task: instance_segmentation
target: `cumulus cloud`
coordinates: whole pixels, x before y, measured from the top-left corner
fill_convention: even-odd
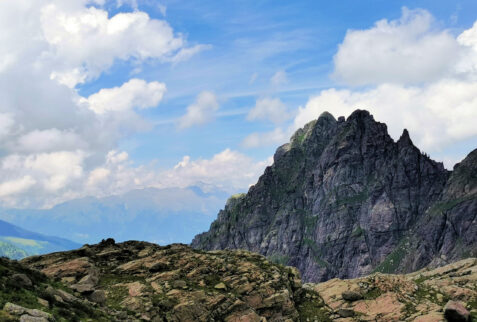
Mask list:
[[[132,58],[141,61],[152,58],[162,61],[177,61],[186,59],[207,47],[200,45],[189,48],[185,47],[185,39],[180,35],[175,35],[173,30],[166,21],[151,19],[147,13],[139,11],[128,13],[118,13],[110,18],[107,11],[93,7],[72,10],[58,3],[51,3],[41,8],[41,26],[44,38],[52,50],[45,59],[53,59],[62,63],[57,65],[50,76],[71,87],[86,80],[97,77],[101,72],[111,67],[115,59],[127,60]]]
[[[25,134],[21,135],[12,147],[12,150],[24,152],[47,152],[63,150],[73,150],[79,148],[86,148],[87,144],[79,135],[69,130],[59,130],[55,128],[43,130],[34,130]]]
[[[249,135],[243,140],[241,144],[246,148],[256,148],[266,146],[278,146],[287,142],[290,136],[288,132],[286,132],[280,128],[277,128],[269,132],[259,133],[253,133]]]
[[[187,59],[206,47],[201,45],[189,46],[184,36],[175,32],[166,21],[150,18],[147,13],[139,11],[110,15],[103,8],[104,0],[77,0],[73,1],[53,0],[0,0],[0,27],[4,32],[0,33],[0,120],[0,205],[12,207],[46,207],[70,199],[94,193],[109,194],[128,183],[146,182],[152,173],[130,163],[122,152],[113,152],[121,138],[131,133],[148,129],[149,125],[135,110],[154,107],[161,101],[166,89],[165,84],[155,81],[148,82],[138,79],[132,79],[117,87],[102,89],[88,97],[80,97],[75,85],[93,80],[109,69],[117,60],[131,63],[133,67],[149,61],[171,63]],[[117,181],[108,184],[110,178]]]
[[[189,156],[184,156],[173,168],[158,171],[153,164],[140,166],[134,166],[126,152],[115,150],[109,152],[103,165],[90,171],[85,182],[85,190],[80,190],[83,194],[101,197],[113,194],[121,194],[133,189],[139,189],[148,187],[163,188],[184,188],[192,186],[199,186],[205,191],[218,189],[231,193],[241,190],[243,191],[256,182],[266,166],[272,164],[272,158],[257,162],[251,158],[236,151],[226,149],[214,155],[209,159],[193,159]]]
[[[84,103],[88,104],[88,107],[96,113],[101,114],[112,111],[113,112],[130,110],[134,108],[144,109],[146,108],[155,107],[161,101],[166,90],[166,84],[155,81],[148,83],[143,80],[137,79],[132,79],[125,83],[121,86],[107,89],[103,89],[85,99],[80,100]]]
[[[304,107],[300,107],[294,122],[295,129],[318,117],[324,111],[328,111],[337,116],[348,115],[357,108],[370,110],[376,119],[387,124],[391,135],[397,140],[404,128],[408,129],[414,142],[427,153],[441,152],[446,146],[477,136],[477,129],[475,125],[477,118],[477,24],[455,37],[445,30],[438,30],[431,28],[432,18],[428,12],[421,10],[411,11],[403,8],[403,16],[397,21],[380,20],[372,29],[348,32],[335,57],[335,75],[351,84],[377,84],[361,90],[345,89],[328,89],[309,99]],[[454,162],[465,156],[465,150],[462,155],[443,156],[447,167],[451,168]]]
[[[440,30],[433,27],[433,18],[430,13],[424,10],[411,10],[403,8],[401,19],[390,21],[384,19],[377,22],[372,28],[364,30],[349,30],[334,57],[335,70],[334,75],[337,79],[351,85],[378,84],[384,82],[390,82],[404,84],[412,84],[436,80],[453,72],[456,60],[459,56],[460,50],[457,40],[446,30]]]
[[[197,185],[217,187],[228,192],[232,192],[243,189],[256,182],[258,176],[262,173],[264,168],[272,163],[271,158],[257,163],[249,157],[238,152],[227,149],[215,155],[209,160],[205,159],[191,160],[189,156],[185,156],[174,168],[161,174],[162,178],[162,184],[166,186],[186,187],[188,186]]]
[[[291,116],[287,109],[286,105],[278,98],[261,98],[256,101],[256,105],[250,110],[246,118],[251,121],[256,120],[268,120],[274,123],[281,123],[289,119]]]
[[[199,94],[196,99],[195,102],[187,107],[187,111],[185,115],[181,117],[178,124],[179,128],[184,129],[195,125],[199,125],[204,124],[211,121],[214,117],[216,112],[219,108],[216,95],[212,92],[204,91]]]
[[[18,193],[23,192],[28,189],[33,185],[35,184],[35,180],[32,177],[28,176],[23,176],[21,178],[0,183],[0,197],[5,197],[14,194]]]

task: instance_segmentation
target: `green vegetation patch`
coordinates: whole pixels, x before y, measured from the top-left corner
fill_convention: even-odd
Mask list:
[[[352,236],[355,237],[359,237],[363,235],[364,235],[365,231],[363,228],[358,225],[354,231],[352,232]]]
[[[469,200],[469,197],[461,197],[463,198],[459,198],[452,200],[437,203],[434,205],[429,209],[429,213],[432,215],[439,215],[450,210],[461,203],[465,201]]]
[[[18,260],[29,256],[29,253],[24,250],[9,243],[0,241],[0,256],[9,257],[7,258]]]
[[[402,261],[406,256],[408,252],[405,245],[408,240],[404,238],[398,245],[395,250],[388,255],[383,262],[382,262],[374,269],[373,273],[377,272],[389,274],[395,273],[399,267]]]
[[[118,285],[120,286],[113,286],[108,289],[108,294],[106,302],[106,305],[116,310],[124,310],[124,308],[122,305],[122,301],[128,296],[129,292],[127,287],[122,285]]]
[[[33,247],[44,247],[42,246],[49,243],[47,242],[40,241],[29,239],[20,238],[14,237],[4,237],[5,240],[24,246]]]
[[[379,288],[375,287],[373,288],[363,295],[363,298],[366,300],[374,300],[376,299],[383,294],[382,290]]]
[[[317,244],[312,240],[308,238],[305,238],[304,241],[305,244],[311,249],[312,253],[312,257],[315,263],[319,265],[320,267],[324,268],[329,266],[329,263],[328,263],[320,257],[322,256],[322,255],[320,250]]]
[[[2,308],[8,302],[30,309],[37,309],[52,314],[56,321],[66,322],[73,321],[83,321],[87,319],[91,319],[95,321],[108,321],[108,318],[100,311],[86,305],[80,302],[68,303],[58,302],[52,294],[46,288],[51,287],[58,289],[67,289],[64,285],[59,282],[53,282],[40,272],[26,268],[15,261],[11,261],[4,259],[0,259],[0,307]],[[24,274],[31,280],[33,285],[28,287],[21,287],[13,279],[13,274]],[[10,317],[4,312],[0,311],[0,321],[9,321]],[[39,298],[49,301],[49,308],[44,308],[38,301]]]
[[[104,274],[100,276],[99,284],[100,286],[105,287],[111,286],[122,283],[136,282],[137,281],[144,282],[144,278],[138,276],[122,274]]]
[[[276,253],[267,257],[270,262],[277,264],[286,266],[287,265],[290,258],[289,257],[289,256]]]
[[[333,320],[329,317],[330,313],[325,306],[324,302],[317,292],[303,289],[303,292],[299,295],[297,303],[297,310],[299,314],[299,321],[321,321],[326,322]]]
[[[339,208],[339,207],[349,205],[361,203],[367,200],[369,196],[368,192],[366,189],[356,194],[338,199],[339,198],[336,199],[335,206]]]

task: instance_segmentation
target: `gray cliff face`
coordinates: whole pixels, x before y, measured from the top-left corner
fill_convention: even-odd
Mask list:
[[[436,267],[461,259],[477,255],[477,149],[475,149],[461,162],[456,165],[438,201],[433,204],[419,220],[415,229],[415,234],[409,235],[410,246],[404,253],[399,270],[404,272],[406,267],[413,269],[419,268],[427,264]]]
[[[406,129],[397,143],[388,135],[386,125],[375,121],[368,111],[357,110],[345,121],[343,117],[336,120],[331,114],[325,113],[296,132],[289,143],[278,148],[274,157],[274,164],[267,168],[257,183],[245,194],[232,197],[208,231],[195,237],[192,247],[203,249],[245,249],[260,253],[279,263],[295,266],[300,270],[305,281],[323,281],[334,277],[351,278],[377,271],[390,272],[411,270],[432,263],[440,265],[434,258],[462,258],[467,250],[456,252],[457,244],[475,246],[475,229],[476,199],[468,196],[476,191],[475,181],[468,179],[470,168],[475,167],[477,152],[473,152],[472,160],[464,161],[451,173],[422,153],[413,144]],[[447,210],[438,216],[431,215],[442,208]],[[448,209],[440,204],[450,202],[454,205]]]

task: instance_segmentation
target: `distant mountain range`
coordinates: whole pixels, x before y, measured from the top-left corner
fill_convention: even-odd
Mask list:
[[[141,240],[164,244],[177,242],[190,243],[195,234],[208,228],[216,213],[226,201],[228,194],[221,191],[211,191],[205,192],[198,186],[188,188],[174,188],[162,189],[150,188],[138,190],[133,190],[124,194],[103,198],[87,197],[66,202],[49,209],[40,210],[36,209],[0,209],[0,218],[7,221],[42,234],[59,236],[83,244],[88,243],[92,244],[110,237],[114,238],[119,241],[134,240]]]
[[[477,256],[477,149],[473,151],[450,172],[441,164],[432,160],[415,146],[406,129],[396,143],[388,134],[386,125],[375,121],[369,111],[357,110],[346,119],[342,116],[337,120],[327,112],[295,133],[290,142],[279,147],[274,156],[274,164],[268,168],[248,193],[231,197],[208,231],[195,237],[191,246],[204,250],[227,249],[245,249],[265,255],[272,261],[298,267],[305,281],[319,282],[333,278],[353,278],[375,272],[393,273],[414,271],[427,265],[438,266],[463,258]]]
[[[69,250],[77,248],[81,246],[80,244],[62,238],[44,235],[26,230],[4,221],[0,220],[0,256],[8,257],[14,259],[20,259],[30,255],[35,255],[53,252]]]

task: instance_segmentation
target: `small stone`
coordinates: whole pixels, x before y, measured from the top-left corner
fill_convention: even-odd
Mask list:
[[[63,303],[64,303],[64,301],[60,296],[55,294],[56,295],[53,295],[54,298],[56,302]]]
[[[82,294],[92,293],[94,290],[94,285],[92,284],[75,284],[71,286],[72,289]]]
[[[47,318],[43,317],[36,317],[28,315],[27,316],[26,314],[21,316],[19,321],[22,322],[48,322],[49,320]]]
[[[10,314],[15,315],[20,315],[24,313],[27,309],[21,306],[9,302],[7,303],[6,303],[3,309],[5,311]]]
[[[21,287],[30,287],[32,286],[32,282],[30,278],[27,275],[23,274],[15,274],[11,277],[16,284]]]
[[[89,297],[89,299],[93,302],[100,304],[102,304],[106,302],[106,295],[105,291],[101,290],[95,290]]]
[[[51,318],[51,314],[47,313],[37,309],[29,309],[25,312],[29,313],[27,314],[34,317],[39,317],[47,319],[47,320]]]
[[[470,312],[467,310],[462,302],[452,301],[448,301],[444,308],[444,315],[449,322],[465,322],[470,321]]]
[[[176,280],[175,282],[174,280],[172,284],[173,288],[178,289],[183,289],[187,288],[187,283],[185,281],[181,280]]]
[[[342,293],[342,299],[350,302],[357,301],[363,299],[363,297],[360,293],[353,291],[346,291]]]
[[[225,290],[227,289],[227,285],[226,287],[225,283],[221,282],[217,284],[213,287],[216,289],[221,290]]]
[[[149,271],[152,273],[167,271],[169,268],[169,264],[167,263],[162,262],[158,262],[149,268]]]
[[[337,313],[339,316],[344,318],[353,317],[355,314],[355,312],[351,309],[342,308],[338,310]]]
[[[41,298],[37,298],[38,303],[43,306],[47,308],[49,307],[49,302],[46,300]]]

